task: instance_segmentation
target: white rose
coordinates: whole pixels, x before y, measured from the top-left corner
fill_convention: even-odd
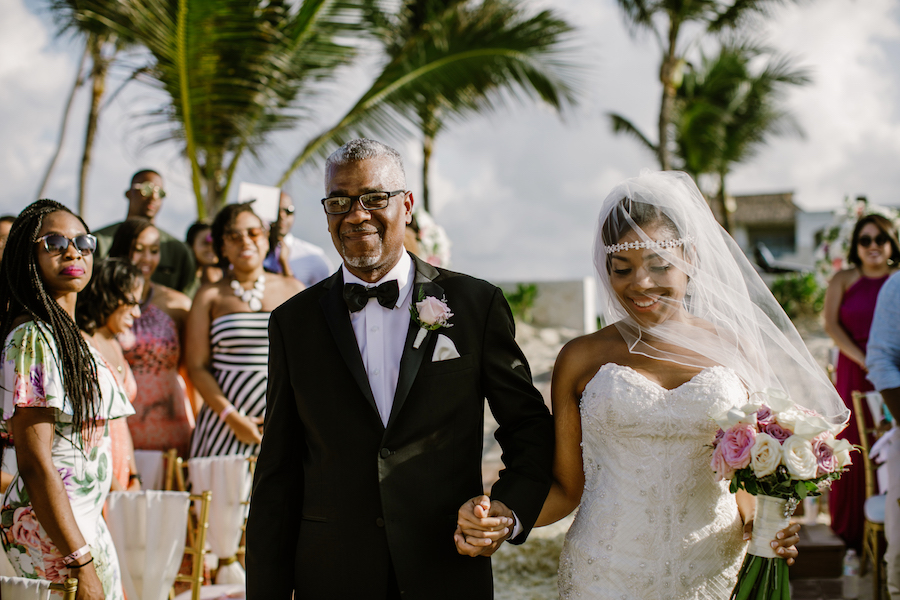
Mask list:
[[[817,460],[810,441],[800,436],[792,435],[786,439],[782,445],[783,461],[793,480],[804,480],[815,479],[817,472]]]
[[[754,444],[751,449],[751,467],[755,475],[760,478],[767,476],[775,472],[776,468],[781,464],[782,454],[782,448],[780,443],[773,437],[765,433],[759,433],[756,438]]]
[[[850,455],[850,451],[854,449],[853,445],[845,439],[833,439],[826,442],[832,449],[832,451],[837,461],[837,466],[838,470],[842,469],[846,466],[852,464]]]

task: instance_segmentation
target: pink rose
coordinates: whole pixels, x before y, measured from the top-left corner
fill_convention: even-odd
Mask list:
[[[770,407],[764,404],[763,404],[756,414],[757,418],[757,423],[760,427],[764,425],[768,425],[775,422],[775,417]]]
[[[757,433],[753,426],[745,423],[739,423],[726,431],[717,449],[721,448],[723,458],[728,465],[735,469],[741,469],[749,466],[751,459],[751,449],[755,441]]]
[[[40,525],[33,513],[31,507],[21,507],[15,510],[13,517],[13,523],[9,530],[11,536],[17,543],[35,550],[43,551],[41,535],[40,534]]]
[[[446,326],[448,319],[454,315],[449,309],[446,303],[432,296],[429,296],[416,303],[416,309],[418,314],[419,320],[427,326]]]
[[[782,443],[794,433],[774,422],[772,422],[764,426],[760,425],[760,432],[766,433],[777,440]]]
[[[836,471],[838,468],[838,461],[830,445],[821,436],[817,436],[812,440],[813,452],[816,456],[817,466],[817,477]]]
[[[720,481],[724,479],[731,479],[734,474],[734,469],[732,469],[724,459],[723,450],[723,445],[719,444],[713,452],[711,462],[711,467],[715,474],[716,481]]]

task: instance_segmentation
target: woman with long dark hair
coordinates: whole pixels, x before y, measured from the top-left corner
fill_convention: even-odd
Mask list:
[[[874,389],[866,376],[866,348],[878,294],[881,288],[900,263],[900,247],[895,226],[885,217],[871,213],[859,219],[854,227],[847,259],[852,266],[835,274],[827,287],[824,307],[825,329],[840,351],[837,362],[835,383],[837,390],[851,414],[849,425],[839,436],[855,445],[861,444],[856,419],[863,418],[868,427],[872,427],[872,416],[864,405],[862,415],[853,414],[852,391],[866,392]],[[829,508],[834,532],[850,547],[861,550],[864,521],[865,479],[862,469],[852,469],[839,480],[833,483],[829,497]]]
[[[112,541],[100,513],[111,483],[109,421],[134,412],[116,379],[99,354],[85,340],[75,322],[76,298],[91,278],[96,241],[81,218],[53,200],[40,200],[25,208],[12,226],[0,270],[0,310],[3,314],[0,335],[4,341],[0,370],[0,429],[12,433],[16,447],[18,471],[3,498],[0,519],[4,549],[18,575],[60,582],[71,576],[79,579],[78,600],[123,598],[118,563]]]

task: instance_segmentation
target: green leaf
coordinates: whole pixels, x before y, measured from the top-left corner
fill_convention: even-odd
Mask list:
[[[795,489],[796,493],[800,500],[802,500],[806,498],[808,491],[805,482],[799,480],[796,484]]]

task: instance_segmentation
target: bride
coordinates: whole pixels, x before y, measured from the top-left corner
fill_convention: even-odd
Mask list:
[[[562,349],[553,371],[552,402],[556,433],[554,483],[535,526],[551,524],[579,508],[560,555],[559,588],[561,598],[729,598],[752,530],[755,499],[747,493],[729,494],[727,481],[716,481],[710,462],[716,426],[709,416],[747,403],[749,393],[775,387],[786,391],[796,402],[839,424],[847,419],[846,409],[783,311],[732,239],[717,223],[692,179],[680,172],[643,173],[618,185],[602,204],[593,254],[606,306],[606,328],[573,340]],[[460,510],[457,546],[462,554],[490,554],[507,536],[512,520],[485,497]],[[799,524],[779,532],[771,543],[777,554],[793,564]]]

